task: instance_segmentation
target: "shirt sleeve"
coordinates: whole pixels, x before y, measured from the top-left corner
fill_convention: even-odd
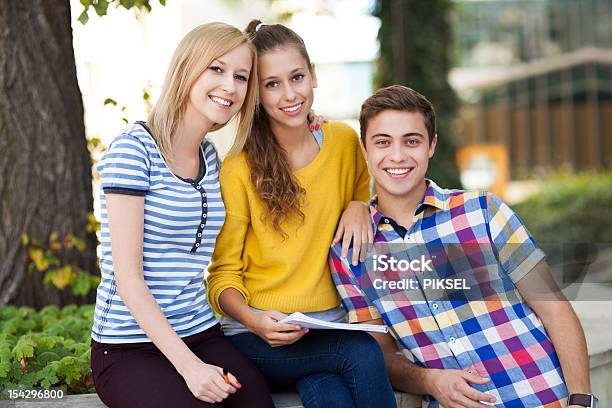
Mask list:
[[[360,269],[364,267],[363,262],[361,262],[356,266],[350,265],[347,259],[341,258],[341,244],[336,244],[330,249],[329,256],[329,263],[331,274],[344,307],[348,314],[349,323],[357,323],[382,318],[376,307],[371,304],[363,292],[357,279],[351,268],[356,268]],[[348,260],[351,256],[349,253]]]
[[[219,301],[221,293],[226,289],[233,288],[240,292],[248,304],[250,295],[243,282],[244,264],[242,256],[245,241],[250,222],[249,206],[246,186],[236,167],[234,158],[228,158],[221,164],[220,179],[221,190],[226,210],[226,218],[220,233],[217,238],[211,264],[208,269],[209,273],[207,278],[208,286],[208,300],[215,313],[224,314]]]
[[[101,180],[101,187],[106,194],[112,193],[121,194],[144,196],[149,189],[150,171],[151,163],[146,149],[142,142],[134,136],[128,134],[124,134],[115,139],[103,157],[98,167]]]
[[[486,210],[489,231],[494,248],[493,248],[497,254],[502,270],[516,283],[534,268],[533,267],[545,257],[544,252],[539,248],[523,223],[513,210],[498,197],[491,193],[487,193],[486,200],[487,205]]]

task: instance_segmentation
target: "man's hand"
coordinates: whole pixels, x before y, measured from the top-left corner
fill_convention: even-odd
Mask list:
[[[426,379],[428,386],[429,393],[446,408],[485,408],[489,406],[480,402],[494,403],[496,400],[494,396],[479,391],[470,386],[470,383],[474,384],[483,385],[491,380],[465,371],[457,370],[447,370],[429,369]]]

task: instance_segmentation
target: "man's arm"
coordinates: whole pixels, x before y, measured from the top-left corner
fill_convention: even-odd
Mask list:
[[[479,384],[485,384],[490,380],[462,370],[443,370],[422,368],[409,361],[398,348],[397,344],[392,336],[388,333],[370,333],[376,340],[383,351],[388,375],[394,388],[404,392],[420,395],[426,394],[431,395],[444,406],[448,408],[462,407],[477,408],[488,407],[478,401],[495,402],[495,397],[481,392],[471,387],[468,383]],[[359,323],[376,324],[384,324],[382,318]]]
[[[576,393],[585,394],[590,393],[590,386],[588,356],[585,336],[581,325],[571,305],[560,291],[551,274],[546,261],[542,260],[516,284],[519,291],[527,303],[542,322],[554,346],[558,356],[569,393]]]
[[[468,383],[485,384],[490,380],[461,370],[442,370],[422,368],[409,361],[399,350],[394,338],[389,334],[370,333],[379,344],[383,352],[388,374],[392,385],[398,390],[419,395],[427,394],[436,398],[445,408],[486,408],[487,406],[477,401],[495,402],[495,397],[478,391],[471,387]],[[331,274],[345,309],[348,313],[350,323],[357,323],[385,324],[378,310],[368,299],[363,291],[355,274],[347,260],[342,258],[340,244],[331,247],[329,263]],[[363,272],[363,262],[353,267],[358,275]]]

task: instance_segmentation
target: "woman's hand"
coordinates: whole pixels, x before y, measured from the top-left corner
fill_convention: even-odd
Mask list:
[[[332,246],[337,243],[342,239],[342,245],[341,256],[346,259],[351,239],[353,243],[352,260],[352,265],[357,265],[359,261],[364,262],[369,248],[373,242],[373,236],[372,223],[369,212],[369,207],[366,203],[359,201],[351,201],[341,216],[337,230],[332,242]]]
[[[271,346],[274,347],[291,344],[298,340],[309,331],[307,328],[302,328],[298,325],[292,324],[280,323],[278,322],[288,316],[278,311],[270,310],[268,311],[252,312],[246,325],[249,330],[260,337]]]
[[[197,359],[185,370],[181,373],[188,387],[192,393],[197,399],[210,403],[217,403],[222,401],[231,394],[235,393],[237,389],[241,388],[241,385],[235,377],[230,373],[226,374],[230,383],[226,383],[223,374],[223,368],[202,362],[201,360]]]
[[[315,114],[314,110],[310,110],[312,111],[308,114],[308,119],[310,124],[309,128],[311,131],[320,129],[320,128],[323,124],[325,122],[325,118],[323,116],[319,116]]]

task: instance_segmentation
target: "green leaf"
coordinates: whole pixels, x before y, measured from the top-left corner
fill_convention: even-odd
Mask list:
[[[16,360],[20,360],[25,357],[26,358],[34,356],[34,343],[31,338],[25,337],[20,339],[13,349],[12,352]]]
[[[42,308],[38,313],[42,316],[47,316],[57,318],[60,316],[60,309],[55,305],[49,305]]]
[[[0,362],[0,378],[7,378],[11,368],[11,363],[7,361],[2,361],[4,362]]]
[[[80,23],[84,25],[87,24],[88,20],[89,20],[88,13],[88,7],[90,6],[86,6],[82,12],[77,19]]]
[[[77,314],[79,309],[77,305],[76,305],[73,304],[65,306],[62,310],[62,317],[68,317],[73,316]]]
[[[117,106],[117,102],[114,99],[110,98],[106,98],[104,101],[104,105],[109,105]]]
[[[107,11],[109,3],[107,0],[98,0],[97,2],[93,4],[93,6],[97,14],[101,17],[107,14]]]
[[[57,361],[52,361],[45,367],[37,373],[37,378],[40,383],[44,388],[48,388],[61,382],[57,375],[57,371],[60,366],[59,361],[55,360]]]
[[[120,0],[120,3],[118,3],[126,9],[129,9],[133,7],[135,2],[134,0]]]
[[[160,5],[165,6],[166,4],[166,0],[159,0]]]
[[[83,296],[87,295],[92,288],[92,281],[89,274],[83,271],[79,271],[76,276],[75,280],[71,284],[73,294]]]

